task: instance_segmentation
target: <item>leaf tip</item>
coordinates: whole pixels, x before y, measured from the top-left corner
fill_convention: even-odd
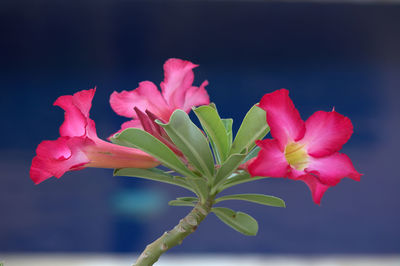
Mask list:
[[[115,143],[116,143],[118,138],[120,135],[120,133],[117,133],[113,135],[109,138],[110,142]]]
[[[163,126],[168,125],[164,123],[161,121],[162,120],[157,119],[153,122],[156,122],[158,125]]]
[[[117,168],[113,170],[113,176],[117,176],[119,171],[121,170],[121,168]]]

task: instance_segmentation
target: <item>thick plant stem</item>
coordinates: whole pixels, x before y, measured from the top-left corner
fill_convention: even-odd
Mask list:
[[[168,250],[173,247],[177,245],[182,243],[183,239],[195,231],[202,220],[210,213],[214,198],[210,198],[204,203],[199,202],[196,205],[188,215],[182,219],[180,221],[172,230],[166,232],[160,237],[152,243],[148,245],[139,257],[133,266],[148,266],[152,265],[157,262],[160,256]]]

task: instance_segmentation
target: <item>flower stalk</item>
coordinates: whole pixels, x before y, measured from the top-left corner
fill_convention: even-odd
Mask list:
[[[133,265],[134,266],[147,266],[152,265],[157,262],[160,256],[171,248],[181,244],[185,238],[196,230],[198,226],[205,218],[211,211],[212,206],[214,202],[214,197],[209,197],[204,203],[198,202],[188,215],[187,215],[182,219],[179,222],[172,230],[166,232],[160,237],[156,240],[147,246],[141,254]]]

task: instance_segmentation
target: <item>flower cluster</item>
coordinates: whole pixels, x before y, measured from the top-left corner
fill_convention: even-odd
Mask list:
[[[314,202],[319,204],[323,195],[328,188],[336,185],[344,176],[359,181],[361,175],[357,172],[348,156],[338,152],[353,134],[353,126],[349,119],[333,110],[330,112],[318,111],[304,122],[288,95],[288,90],[282,89],[265,95],[257,106],[266,112],[266,121],[270,128],[272,139],[257,140],[256,144],[260,147],[259,155],[237,168],[250,172],[251,176],[272,177],[284,177],[305,182],[311,190]],[[93,120],[88,116],[96,89],[79,91],[73,95],[59,97],[54,104],[65,110],[65,119],[60,128],[60,136],[57,140],[41,142],[36,151],[37,155],[33,158],[30,174],[32,180],[37,184],[53,176],[59,178],[68,170],[77,170],[87,167],[116,168],[153,168],[161,164],[159,160],[139,149],[117,145],[98,138]],[[160,124],[169,122],[171,116],[177,108],[189,113],[192,107],[210,104],[209,97],[204,87],[209,83],[205,80],[199,87],[193,86],[194,76],[193,69],[198,65],[179,59],[169,59],[164,65],[164,81],[160,83],[161,91],[150,81],[141,82],[137,88],[130,91],[114,92],[110,98],[111,107],[119,115],[129,118],[113,136],[128,128],[139,128],[149,133],[171,149],[182,161],[186,163],[184,154],[179,150]]]

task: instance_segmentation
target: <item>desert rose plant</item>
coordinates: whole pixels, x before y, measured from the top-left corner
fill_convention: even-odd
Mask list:
[[[194,196],[179,197],[168,204],[174,206],[189,206],[193,208],[175,227],[147,246],[134,265],[153,265],[164,252],[181,243],[189,234],[193,233],[205,217],[212,212],[223,222],[244,235],[257,235],[258,222],[246,213],[215,205],[228,200],[241,200],[276,207],[285,207],[284,200],[273,196],[249,193],[219,196],[220,192],[234,186],[268,177],[282,177],[305,182],[311,191],[313,201],[318,205],[327,188],[338,184],[342,178],[347,177],[359,181],[362,174],[357,172],[348,156],[338,152],[353,134],[353,127],[350,119],[334,111],[318,111],[304,122],[289,96],[289,92],[284,89],[265,94],[246,114],[235,137],[232,131],[233,119],[222,119],[219,115],[215,104],[210,102],[206,87],[209,83],[205,80],[199,87],[193,86],[195,63],[178,59],[169,59],[164,65],[164,81],[160,84],[161,92],[154,83],[147,81],[139,83],[139,87],[131,91],[114,92],[110,98],[111,107],[118,114],[131,119],[121,125],[121,129],[109,138],[110,142],[98,138],[94,121],[90,119],[89,112],[96,89],[84,90],[71,95],[59,97],[54,104],[65,110],[65,119],[60,128],[60,137],[56,140],[44,141],[38,145],[30,172],[31,179],[38,184],[53,176],[59,178],[67,171],[91,167],[114,168],[114,175],[141,178],[172,184],[189,190]],[[201,123],[202,130],[192,122],[188,115],[192,109]],[[265,138],[270,131],[272,138]]]

